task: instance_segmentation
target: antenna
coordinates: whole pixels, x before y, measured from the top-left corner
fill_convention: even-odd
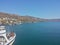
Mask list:
[[[14,26],[12,23],[11,28],[12,32],[14,32],[13,26]]]

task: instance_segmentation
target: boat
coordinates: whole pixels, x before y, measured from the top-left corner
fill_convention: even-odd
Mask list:
[[[14,43],[16,35],[14,32],[11,32],[7,33],[7,31],[5,27],[6,26],[0,26],[0,45],[12,45]]]

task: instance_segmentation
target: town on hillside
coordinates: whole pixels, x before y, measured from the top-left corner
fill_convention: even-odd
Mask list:
[[[42,19],[30,16],[20,16],[15,14],[11,14],[5,13],[0,12],[0,24],[17,24],[26,23],[30,23],[39,22],[43,20],[45,19]]]

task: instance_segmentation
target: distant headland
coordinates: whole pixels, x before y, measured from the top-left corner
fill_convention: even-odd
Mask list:
[[[0,12],[0,24],[15,24],[26,23],[30,23],[39,22],[52,21],[60,21],[60,19],[46,19],[40,18],[29,16],[20,16],[16,14],[10,14],[2,12]]]

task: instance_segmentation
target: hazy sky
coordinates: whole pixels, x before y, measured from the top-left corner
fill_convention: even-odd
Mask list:
[[[60,18],[60,0],[0,0],[0,12],[4,12],[9,13],[22,15],[25,16],[23,15],[28,15],[36,17],[45,18]]]

